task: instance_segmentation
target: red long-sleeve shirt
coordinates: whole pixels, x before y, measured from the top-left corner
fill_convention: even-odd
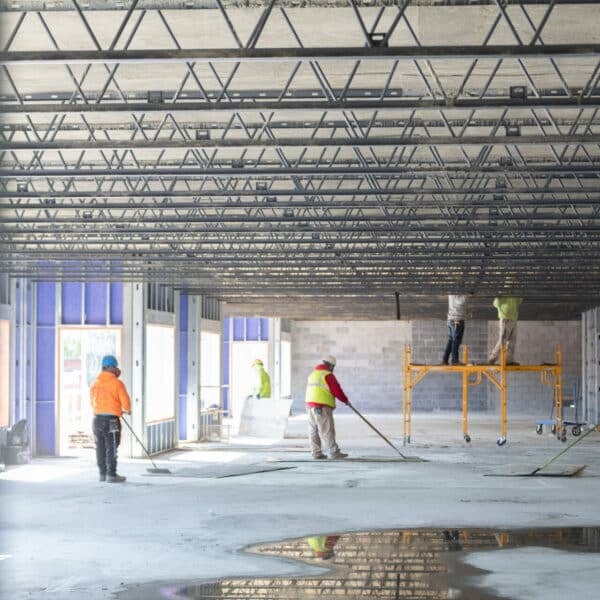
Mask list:
[[[325,378],[325,381],[334,397],[346,404],[348,403],[348,399],[341,386],[333,373],[329,373]],[[315,370],[328,370],[328,368],[325,364],[321,363],[315,367]],[[305,404],[312,408],[323,406],[321,404],[309,402]]]

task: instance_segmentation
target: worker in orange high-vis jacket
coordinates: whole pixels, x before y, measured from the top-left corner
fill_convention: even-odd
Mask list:
[[[114,483],[120,483],[125,481],[126,477],[117,474],[117,449],[120,443],[121,431],[121,417],[123,413],[131,415],[131,404],[129,395],[123,382],[118,379],[121,373],[116,357],[109,355],[102,357],[102,370],[90,387],[90,397],[94,415],[93,424],[93,430],[96,447],[96,455],[99,472],[99,480]]]
[[[309,432],[309,438],[311,446],[311,452],[313,459],[327,459],[321,448],[322,443],[331,460],[345,458],[349,455],[342,452],[336,442],[333,414],[336,404],[336,398],[345,404],[350,402],[333,373],[336,363],[336,358],[330,355],[324,357],[321,362],[308,377],[305,401],[308,414]]]

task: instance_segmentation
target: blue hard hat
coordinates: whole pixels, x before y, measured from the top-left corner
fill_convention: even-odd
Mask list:
[[[116,357],[112,355],[105,355],[102,359],[102,368],[111,367],[116,367],[118,366],[118,362]]]

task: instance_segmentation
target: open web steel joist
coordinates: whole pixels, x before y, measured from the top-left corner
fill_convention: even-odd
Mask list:
[[[600,296],[600,80],[600,4],[592,1],[345,1],[271,0],[246,3],[228,0],[100,2],[1,2],[0,89],[0,272],[40,279],[147,280],[226,300],[238,314],[268,314],[302,318],[393,318],[444,315],[446,293],[475,291],[475,316],[490,317],[489,298],[505,292],[524,296],[523,318],[566,318],[597,304]]]

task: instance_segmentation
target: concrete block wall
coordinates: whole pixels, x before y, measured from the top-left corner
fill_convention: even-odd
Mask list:
[[[410,342],[410,323],[406,321],[344,322],[332,321],[294,321],[291,328],[292,346],[292,382],[293,412],[304,411],[304,397],[307,377],[323,355],[332,354],[338,359],[335,374],[344,390],[352,402],[359,410],[400,412],[402,404],[402,354],[404,345]]]
[[[462,410],[462,375],[458,373],[439,373],[431,372],[412,390],[413,410]],[[411,355],[413,363],[434,364],[441,364],[448,335],[447,320],[417,320],[411,322]],[[484,361],[487,345],[487,322],[467,320],[460,355],[461,362],[465,346],[468,350],[468,361]],[[488,393],[485,385],[469,387],[469,410],[484,410],[488,408]]]
[[[565,404],[571,399],[574,381],[581,378],[581,325],[579,321],[520,321],[518,325],[515,355],[515,360],[523,364],[533,364],[554,363],[556,346],[560,345],[562,352],[563,374],[563,393]],[[554,386],[541,384],[540,373],[521,373],[517,372],[508,377],[507,404],[508,413],[535,414],[542,418],[550,418],[554,399]],[[491,351],[497,340],[498,334],[498,321],[489,321],[488,326],[488,351]],[[492,411],[499,412],[499,391],[489,383],[488,390]],[[566,411],[564,416],[571,417],[570,413]]]
[[[357,408],[368,412],[401,411],[403,382],[403,346],[411,344],[413,363],[440,364],[447,337],[446,320],[420,320],[415,321],[360,321],[356,322],[334,321],[294,321],[291,326],[292,348],[292,384],[293,412],[303,411],[306,378],[323,355],[332,354],[337,357],[338,365],[335,372],[343,388]],[[571,394],[573,381],[581,375],[581,326],[579,321],[520,321],[515,358],[522,364],[554,363],[554,350],[557,343],[561,343],[563,358],[563,386],[565,398]],[[509,376],[507,396],[509,414],[529,414],[549,419],[553,399],[553,388],[541,383],[539,373],[514,373]],[[460,410],[462,401],[461,375],[429,373],[413,390],[413,407],[414,411]],[[498,321],[467,320],[463,344],[468,346],[470,361],[483,361],[496,342],[498,331]],[[469,407],[471,411],[499,412],[499,390],[485,381],[469,388]]]

